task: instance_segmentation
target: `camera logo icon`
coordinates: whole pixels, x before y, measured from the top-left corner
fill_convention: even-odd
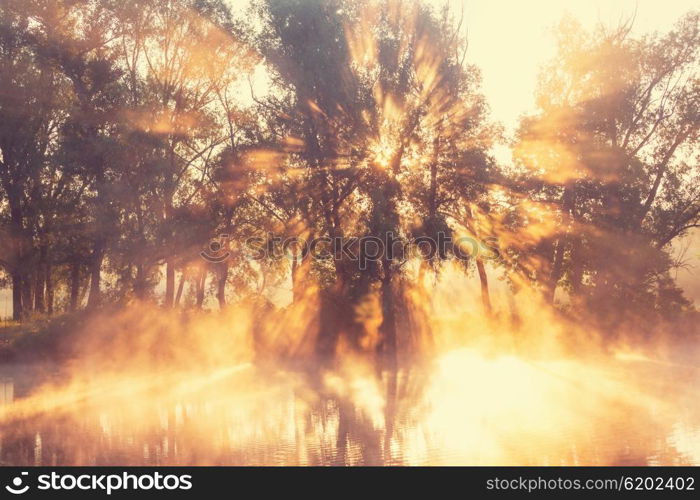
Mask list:
[[[7,491],[13,494],[18,494],[16,495],[22,494],[28,491],[29,485],[22,487],[23,481],[23,476],[27,476],[29,472],[21,472],[21,475],[16,477],[12,479],[12,485],[8,485],[5,487]]]
[[[230,238],[228,234],[222,234],[210,241],[206,249],[199,254],[205,260],[211,263],[221,263],[225,261],[230,257],[231,253],[228,249],[228,245]]]

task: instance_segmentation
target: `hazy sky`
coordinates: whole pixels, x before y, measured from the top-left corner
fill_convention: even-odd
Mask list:
[[[457,12],[464,6],[465,22],[469,42],[468,59],[482,69],[484,91],[491,107],[494,117],[511,129],[521,114],[531,109],[534,102],[533,96],[539,67],[554,55],[554,45],[551,29],[567,14],[579,20],[584,27],[591,28],[599,22],[615,25],[621,20],[635,16],[634,31],[638,33],[668,30],[686,12],[699,7],[697,0],[480,0],[447,0]],[[444,0],[432,0],[438,5]]]

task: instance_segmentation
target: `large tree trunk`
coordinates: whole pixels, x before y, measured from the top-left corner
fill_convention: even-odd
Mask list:
[[[316,341],[316,353],[323,363],[329,362],[333,359],[341,333],[346,330],[347,323],[348,301],[347,279],[344,270],[343,262],[339,260],[335,262],[337,267],[336,280],[333,286],[328,290],[323,291],[320,295],[319,322],[319,329]]]
[[[483,261],[480,259],[476,259],[476,265],[480,281],[481,293],[482,302],[486,316],[489,317],[492,315],[492,307],[490,297],[487,274]]]
[[[33,288],[32,278],[31,274],[21,273],[22,277],[22,294],[23,312],[25,315],[32,312],[34,303],[33,300]]]

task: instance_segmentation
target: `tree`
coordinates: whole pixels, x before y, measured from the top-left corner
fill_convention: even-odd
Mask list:
[[[469,191],[481,182],[489,161],[485,152],[490,145],[493,130],[484,125],[486,107],[478,92],[478,72],[463,63],[461,35],[446,10],[440,18],[424,5],[407,2],[268,2],[259,8],[267,22],[261,36],[261,50],[276,71],[272,79],[289,92],[287,99],[273,98],[262,104],[276,110],[285,137],[299,138],[289,166],[295,170],[296,192],[302,189],[315,200],[311,206],[297,205],[307,231],[336,239],[349,236],[370,237],[382,242],[396,240],[404,243],[412,236],[436,236],[441,230],[450,235],[447,212],[474,193]],[[403,295],[400,289],[402,270],[408,256],[383,254],[378,261],[371,260],[367,269],[360,265],[362,259],[335,259],[327,307],[334,318],[321,334],[321,352],[334,351],[340,333],[358,331],[347,311],[367,294],[377,293],[381,300],[380,340],[377,348],[391,364],[395,359],[398,341],[397,314]],[[332,303],[343,302],[344,313],[337,313]]]
[[[644,307],[633,298],[652,292],[655,285],[669,271],[668,243],[697,224],[700,211],[697,162],[698,120],[698,63],[700,36],[697,13],[691,13],[680,20],[675,29],[665,35],[649,35],[634,39],[630,34],[631,22],[611,30],[602,26],[588,34],[572,21],[564,21],[561,27],[559,56],[542,74],[538,96],[539,114],[523,119],[515,152],[529,173],[521,185],[532,199],[551,206],[551,214],[559,228],[536,250],[543,259],[537,278],[543,284],[551,301],[558,286],[563,284],[574,297],[587,296],[598,312],[612,314],[615,307]]]
[[[178,262],[177,255],[196,242],[202,242],[202,231],[192,232],[191,205],[206,202],[202,196],[211,180],[211,172],[217,155],[229,134],[224,133],[225,121],[218,118],[225,114],[219,99],[236,78],[236,73],[242,66],[236,63],[243,58],[235,39],[228,10],[221,1],[184,1],[161,0],[149,2],[127,2],[122,20],[125,36],[123,53],[131,96],[130,123],[160,141],[160,159],[152,164],[151,176],[157,179],[154,189],[156,207],[158,256],[166,265],[165,307],[173,307],[175,293],[175,273]]]
[[[0,6],[0,59],[3,91],[0,97],[0,114],[3,118],[0,124],[0,180],[8,211],[5,225],[11,242],[10,257],[1,261],[11,276],[13,293],[13,320],[21,320],[25,310],[33,309],[32,296],[32,280],[29,272],[30,264],[35,257],[34,244],[36,212],[40,207],[42,191],[42,180],[51,150],[55,147],[56,128],[62,119],[58,106],[60,84],[54,74],[40,60],[32,49],[31,40],[27,32],[29,19],[16,9],[19,5],[14,2],[8,2]],[[36,277],[37,281],[46,270],[40,268]],[[43,304],[42,297],[36,301]],[[42,249],[47,244],[43,240]]]

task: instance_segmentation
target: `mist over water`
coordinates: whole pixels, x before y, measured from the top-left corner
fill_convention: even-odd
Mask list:
[[[592,371],[564,361],[555,368],[509,359],[480,360],[473,353],[459,352],[452,354],[432,376],[401,371],[395,380],[356,380],[349,383],[357,388],[377,383],[376,394],[340,395],[328,390],[316,391],[290,373],[267,374],[249,366],[203,376],[192,374],[179,384],[169,381],[134,390],[140,381],[128,380],[98,387],[97,394],[31,416],[12,418],[2,424],[2,463],[20,465],[420,465],[425,464],[528,465],[699,465],[700,415],[693,392],[698,381],[697,369],[691,376],[678,369],[651,370],[643,363],[625,362],[598,369],[592,379],[581,382],[568,378]],[[478,378],[462,382],[455,378],[453,364],[469,364],[480,371]],[[4,412],[12,410],[12,381],[2,383]],[[619,391],[634,393],[634,399],[618,397]],[[669,390],[675,395],[673,404],[668,402]],[[16,395],[15,404],[22,405],[22,395]]]
[[[494,321],[485,333],[469,327],[477,317],[460,318],[462,341],[456,341],[439,322],[432,325],[433,350],[422,354],[422,362],[405,352],[396,370],[386,368],[370,353],[348,353],[329,362],[304,352],[309,325],[298,330],[282,317],[267,317],[258,327],[245,310],[177,320],[159,310],[145,307],[91,320],[75,338],[80,348],[64,363],[3,366],[0,388],[0,461],[9,465],[433,465],[437,464],[514,465],[698,465],[700,461],[700,407],[696,396],[700,373],[691,350],[666,354],[656,345],[645,352],[623,346],[608,352],[584,343],[573,350],[558,345],[557,327],[543,313],[510,332]],[[518,341],[529,329],[540,329],[541,337],[535,341]],[[256,353],[255,345],[265,345],[265,350]],[[289,309],[286,319],[296,316]]]

